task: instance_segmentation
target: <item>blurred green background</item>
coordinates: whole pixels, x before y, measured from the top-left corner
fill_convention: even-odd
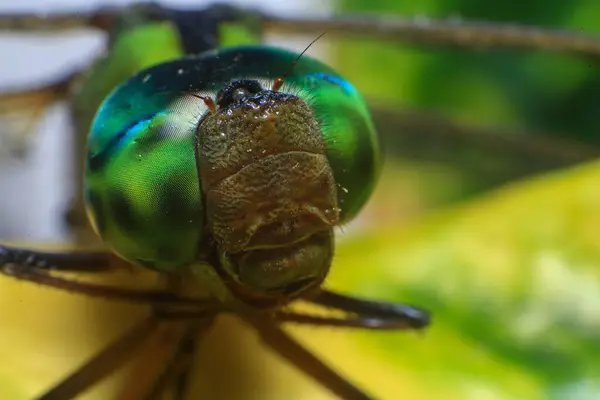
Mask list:
[[[600,399],[600,245],[600,163],[592,161],[569,167],[580,155],[584,160],[600,146],[596,120],[600,103],[599,60],[529,51],[495,50],[478,51],[438,46],[423,47],[349,39],[335,40],[324,37],[327,58],[376,106],[398,115],[414,112],[420,122],[442,117],[474,127],[470,139],[434,135],[416,123],[405,133],[402,124],[389,119],[378,119],[386,146],[386,164],[377,192],[358,220],[344,228],[328,287],[367,298],[413,303],[433,311],[433,326],[424,334],[345,332],[331,329],[293,328],[294,335],[347,377],[382,399]],[[1,398],[18,399],[30,397],[58,379],[145,313],[143,308],[112,304],[0,279],[0,360],[0,388]],[[233,320],[224,320],[205,344],[198,363],[194,393],[209,393],[208,398],[265,399],[328,399],[333,397],[261,348],[255,336]],[[346,0],[335,3],[336,12],[375,12],[401,16],[455,17],[596,32],[600,16],[600,3],[594,0],[553,2],[531,1],[492,2],[447,0]],[[514,135],[530,146],[503,146],[495,135],[477,131],[498,126],[503,135]],[[85,398],[109,399],[118,377]]]
[[[429,307],[434,313],[434,324],[424,340],[418,341],[395,335],[363,341],[390,364],[397,362],[420,390],[405,398],[442,399],[591,399],[600,398],[600,372],[597,351],[600,335],[600,281],[598,215],[600,165],[595,162],[546,174],[525,172],[537,159],[534,155],[516,160],[501,148],[450,144],[444,149],[454,154],[440,157],[438,151],[420,152],[405,141],[403,150],[388,145],[387,170],[372,208],[380,218],[367,233],[363,229],[352,241],[351,251],[368,253],[367,261],[354,254],[341,258],[364,275],[346,274],[337,267],[333,280],[347,283],[354,293],[403,300]],[[347,42],[336,51],[345,74],[368,96],[400,108],[427,110],[481,127],[500,126],[505,134],[523,135],[538,141],[541,149],[550,137],[595,150],[599,142],[597,117],[600,104],[598,60],[539,52],[506,50],[472,51],[431,46],[425,47],[365,43]],[[597,32],[600,5],[597,1],[527,2],[346,0],[339,3],[344,11],[435,17],[455,16],[467,20],[492,21]],[[400,398],[402,387],[387,394],[386,398]],[[402,186],[413,203],[408,205]]]

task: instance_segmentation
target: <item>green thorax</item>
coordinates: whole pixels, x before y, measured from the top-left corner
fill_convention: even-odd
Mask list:
[[[86,196],[89,215],[98,233],[113,250],[130,261],[157,269],[170,269],[189,264],[196,260],[205,234],[204,200],[200,190],[195,154],[194,136],[207,108],[203,101],[191,94],[215,97],[218,91],[235,79],[258,79],[266,88],[275,79],[284,75],[298,55],[292,52],[267,47],[249,46],[207,52],[197,57],[184,58],[158,65],[142,71],[122,84],[108,96],[97,112],[89,137],[86,171]],[[370,116],[363,100],[356,90],[333,70],[315,59],[304,55],[286,77],[281,91],[293,94],[304,100],[312,109],[320,128],[337,187],[341,223],[353,218],[370,196],[378,175],[379,163],[379,145]]]

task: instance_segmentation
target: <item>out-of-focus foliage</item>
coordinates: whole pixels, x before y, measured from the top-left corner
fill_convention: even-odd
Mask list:
[[[595,146],[600,144],[600,137],[597,133],[597,110],[600,106],[600,77],[598,60],[532,51],[518,51],[503,49],[481,51],[438,46],[419,47],[389,42],[375,43],[371,40],[358,41],[354,39],[334,48],[339,66],[343,66],[343,73],[369,97],[384,102],[393,107],[431,109],[475,125],[504,127],[509,134],[524,130],[586,143]],[[465,0],[400,1],[392,0],[340,0],[338,10],[342,12],[382,13],[406,17],[439,18],[455,17],[467,20],[490,21],[592,32],[597,32],[597,19],[600,14],[600,3],[593,0],[582,0],[563,2],[527,1],[486,2]],[[478,149],[470,152],[460,148],[461,153],[451,166],[460,171],[466,184],[463,188],[465,196],[497,185],[496,178],[474,168],[474,160],[489,164],[514,163],[514,159]],[[404,156],[419,152],[411,148],[394,150]],[[455,152],[456,148],[448,146],[448,152]]]
[[[371,41],[360,44],[352,41],[338,51],[346,75],[367,94],[411,106],[439,108],[470,121],[507,126],[524,126],[534,130],[576,137],[596,144],[600,143],[600,138],[595,131],[599,101],[597,94],[600,89],[600,77],[597,60],[570,57],[544,52],[523,51],[519,52],[501,50],[480,52],[436,47],[427,48],[393,44],[389,42],[376,44]],[[580,0],[565,2],[550,2],[538,0],[523,2],[514,1],[490,2],[463,0],[402,1],[388,0],[339,0],[339,11],[395,14],[399,16],[455,17],[467,20],[492,21],[591,32],[598,32],[597,20],[600,13],[600,3],[593,0]]]
[[[393,219],[365,229],[344,244],[338,253],[338,264],[332,275],[331,283],[348,291],[372,298],[404,300],[427,307],[434,312],[434,323],[424,339],[416,341],[401,335],[364,336],[362,342],[374,351],[401,376],[408,375],[417,382],[413,386],[429,388],[416,399],[461,398],[591,399],[600,397],[600,367],[596,345],[600,339],[600,242],[598,205],[600,201],[600,164],[596,162],[571,170],[508,186],[469,203],[430,217],[405,229],[398,229]]]
[[[433,310],[434,325],[422,341],[397,335],[360,336],[363,344],[381,355],[387,373],[409,381],[404,398],[433,399],[461,398],[468,399],[600,399],[599,368],[596,346],[600,337],[600,236],[598,215],[600,164],[595,163],[505,186],[488,193],[481,193],[490,186],[478,173],[455,165],[388,163],[388,175],[384,176],[379,195],[369,209],[374,223],[364,226],[346,244],[352,253],[340,249],[331,282],[347,291],[384,299],[408,300]],[[600,86],[600,61],[539,52],[489,51],[483,52],[353,41],[336,48],[345,75],[369,96],[400,107],[432,109],[467,122],[550,134],[596,146],[600,142],[596,133]],[[405,16],[446,17],[507,22],[597,32],[600,4],[593,1],[555,2],[478,2],[459,0],[436,1],[342,0],[341,11],[394,13]],[[407,221],[453,200],[452,210],[437,211],[422,221],[406,225]],[[498,161],[482,153],[481,163]],[[455,203],[470,194],[469,204]],[[385,398],[399,398],[390,391]]]

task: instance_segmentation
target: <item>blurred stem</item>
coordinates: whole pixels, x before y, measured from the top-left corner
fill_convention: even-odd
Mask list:
[[[558,138],[552,135],[540,133],[522,132],[506,129],[480,127],[466,124],[438,115],[431,111],[419,111],[379,105],[372,104],[374,120],[384,142],[388,155],[412,160],[441,162],[448,163],[472,175],[489,187],[534,174],[567,167],[600,157],[600,149],[594,146]]]

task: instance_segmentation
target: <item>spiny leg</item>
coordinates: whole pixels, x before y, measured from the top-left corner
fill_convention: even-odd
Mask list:
[[[244,312],[238,314],[242,319],[254,327],[259,333],[263,341],[274,350],[308,375],[339,396],[346,399],[368,399],[368,396],[343,378],[308,351],[278,327],[277,323],[289,322],[325,326],[350,327],[372,329],[414,329],[425,326],[428,322],[428,315],[423,311],[408,306],[358,300],[327,292],[318,300],[323,300],[327,306],[335,305],[337,309],[353,313],[357,311],[364,313],[368,311],[374,315],[354,317],[349,316],[336,318],[319,317],[297,313],[280,311],[270,316]],[[168,310],[159,314],[161,318],[183,319],[188,318],[193,319],[201,316],[200,312],[185,310]],[[414,319],[408,319],[411,323],[407,324],[407,314]]]
[[[174,387],[174,400],[185,400],[190,384],[190,382],[194,368],[194,362],[196,359],[196,355],[198,348],[198,340],[202,338],[207,332],[210,325],[207,326],[200,324],[196,331],[191,332],[186,343],[184,343],[183,350],[184,362],[188,362],[188,367],[183,369],[182,371],[176,379]]]
[[[26,265],[40,269],[64,272],[106,272],[121,269],[131,268],[131,265],[127,263],[112,253],[105,251],[62,251],[58,252],[48,251],[33,250],[26,248],[16,247],[0,244],[0,264],[17,264]]]
[[[191,306],[199,306],[204,303],[209,309],[215,305],[207,300],[186,298],[180,297],[170,292],[163,291],[143,290],[133,290],[77,281],[55,276],[19,265],[11,265],[9,266],[0,266],[0,273],[12,277],[67,291],[90,296],[108,299],[148,304],[148,303],[188,305]]]
[[[148,340],[145,350],[140,356],[136,358],[132,369],[127,372],[127,376],[115,399],[126,400],[144,400],[149,399],[157,378],[161,375],[168,361],[179,345],[185,332],[185,324],[176,321],[164,324],[163,329]]]
[[[153,337],[149,342],[143,355],[137,359],[117,399],[130,400],[145,400],[158,399],[174,381],[174,369],[178,368],[182,348],[187,342],[194,323],[183,321],[172,321],[165,324],[163,331]]]
[[[370,317],[356,317],[346,315],[342,317],[329,317],[313,315],[307,313],[297,312],[276,312],[274,316],[275,321],[281,323],[291,323],[299,325],[309,325],[323,327],[346,328],[376,330],[396,331],[401,330],[413,329],[413,327],[409,326],[403,321],[396,318]]]
[[[215,310],[220,309],[221,305],[209,299],[197,299],[181,297],[169,291],[149,290],[136,290],[84,282],[52,275],[48,272],[61,269],[50,263],[44,258],[38,258],[39,255],[45,253],[33,252],[21,253],[15,249],[0,245],[0,273],[10,277],[55,288],[80,294],[108,299],[149,304],[165,304],[194,307],[195,310]],[[29,256],[24,257],[25,253]]]
[[[272,320],[263,315],[250,314],[238,314],[240,318],[255,328],[258,332],[263,342],[281,356],[326,388],[341,398],[345,399],[356,400],[371,399],[371,397],[339,375],[275,324]]]
[[[141,348],[152,335],[155,334],[159,326],[159,320],[153,317],[148,317],[125,334],[120,337],[101,351],[94,357],[64,380],[54,387],[38,398],[38,400],[65,400],[75,398],[76,396],[89,388],[123,364],[137,351]]]
[[[158,400],[162,394],[171,387],[173,391],[173,400],[185,400],[189,385],[191,375],[193,371],[193,367],[198,343],[213,325],[214,316],[205,316],[192,323],[188,324],[187,329],[175,353],[162,374],[155,384],[152,391],[146,400]]]
[[[348,328],[378,330],[398,330],[415,329],[414,327],[408,326],[404,320],[396,316],[390,317],[380,317],[376,316],[364,317],[357,317],[353,315],[346,315],[338,317],[331,317],[314,315],[307,313],[295,311],[277,311],[272,314],[273,321],[279,323],[290,323],[300,325],[305,325],[340,328]],[[206,312],[202,310],[179,310],[166,313],[160,315],[160,318],[172,320],[183,320],[181,319],[195,320],[202,317]]]
[[[111,257],[105,252],[72,253],[48,253],[0,245],[0,273],[20,279],[78,293],[116,300],[123,300],[148,304],[190,307],[200,314],[205,316],[209,313],[217,312],[219,306],[210,300],[186,298],[164,291],[148,291],[124,289],[103,285],[81,282],[52,275],[48,272],[53,270],[86,271],[77,263],[96,263],[101,269]],[[158,330],[157,318],[152,317],[120,338],[58,385],[42,396],[40,400],[61,400],[70,399],[91,386],[125,362],[128,357],[135,349]],[[125,399],[129,400],[133,397],[125,396]]]
[[[406,329],[420,329],[424,328],[430,324],[431,318],[430,314],[424,310],[410,305],[375,301],[359,299],[322,289],[316,296],[307,299],[309,302],[353,314],[366,321],[381,321],[397,325]]]
[[[194,363],[198,347],[197,342],[204,332],[200,331],[191,331],[189,335],[185,338],[181,348],[181,352],[177,359],[173,360],[173,372],[172,376],[174,377],[173,390],[173,400],[186,400],[188,391],[194,368]]]
[[[271,319],[263,315],[240,315],[240,317],[256,329],[265,343],[274,350],[308,375],[339,396],[346,399],[369,399],[369,396],[347,381],[326,365],[279,328],[276,324],[288,322],[313,325],[387,330],[408,329],[425,326],[429,317],[425,312],[408,306],[358,300],[327,292],[318,300],[323,300],[327,306],[335,305],[337,309],[357,311],[375,311],[375,315],[369,316],[332,318],[315,316],[292,312],[276,312]],[[174,311],[170,310],[159,314],[160,318],[177,320],[187,318],[193,319],[202,317],[202,311],[178,310]],[[416,317],[417,325],[413,319],[411,324],[406,323],[407,311],[410,317]]]
[[[369,397],[326,365],[277,326],[277,313],[273,317],[265,315],[244,312],[238,313],[239,317],[258,331],[263,342],[283,357],[331,391],[342,398],[347,399],[369,399]],[[202,315],[197,312],[183,311],[167,311],[159,314],[160,318],[173,319],[178,320],[184,318],[195,319]],[[289,316],[298,314],[290,313],[281,313]],[[390,329],[384,328],[372,327],[371,329]],[[313,320],[309,323],[314,325]],[[297,323],[304,323],[303,320]]]

